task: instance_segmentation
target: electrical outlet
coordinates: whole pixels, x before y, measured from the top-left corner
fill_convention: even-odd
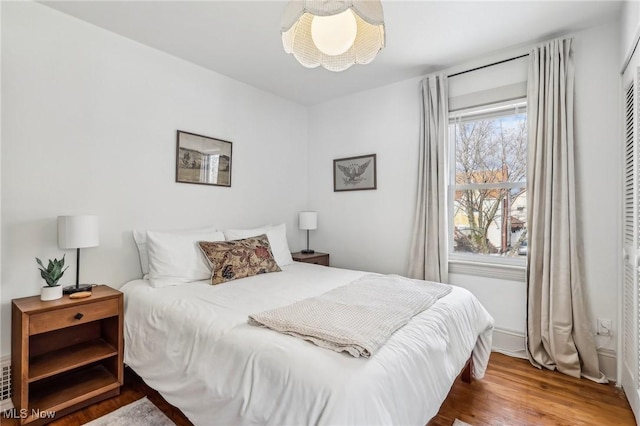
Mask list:
[[[612,320],[610,319],[598,319],[597,322],[597,335],[604,336],[611,336],[612,334]]]

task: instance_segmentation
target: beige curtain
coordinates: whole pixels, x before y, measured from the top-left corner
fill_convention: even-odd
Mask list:
[[[447,78],[443,75],[434,75],[421,81],[421,117],[419,157],[419,168],[417,202],[414,221],[409,266],[409,277],[447,283],[447,261],[446,184],[446,138],[448,131],[448,101]]]
[[[590,329],[590,323],[583,298],[580,249],[577,241],[573,123],[573,105],[574,73],[571,51],[572,39],[558,39],[538,47],[531,52],[528,85],[528,130],[529,134],[528,187],[529,206],[528,211],[529,251],[527,269],[528,303],[527,320],[527,350],[531,363],[539,368],[557,369],[561,372],[576,377],[584,377],[603,384],[607,381],[600,371],[596,348]]]

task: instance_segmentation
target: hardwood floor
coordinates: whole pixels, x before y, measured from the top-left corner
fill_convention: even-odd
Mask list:
[[[630,407],[622,391],[615,388],[613,382],[608,385],[598,384],[585,379],[576,379],[554,371],[535,369],[528,361],[509,357],[498,353],[492,353],[485,379],[467,384],[458,379],[436,417],[429,422],[427,426],[450,426],[456,418],[475,426],[486,425],[496,426],[553,425],[579,426],[584,425],[602,426],[606,425],[629,426],[636,424]]]
[[[437,416],[429,422],[427,426],[450,426],[456,418],[476,426],[564,425],[571,426],[589,425],[600,426],[610,425],[623,426],[636,424],[630,408],[623,393],[612,385],[597,384],[585,379],[578,380],[556,372],[537,370],[526,361],[493,353],[485,379],[468,384],[457,380]],[[83,424],[145,396],[157,406],[179,426],[191,425],[188,419],[177,409],[166,402],[157,392],[145,385],[143,381],[127,368],[125,375],[125,383],[119,396],[93,405],[54,421],[51,426],[67,426]],[[17,421],[2,418],[2,425],[18,425]]]

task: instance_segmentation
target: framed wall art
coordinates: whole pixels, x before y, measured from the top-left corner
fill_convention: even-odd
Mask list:
[[[222,186],[231,187],[232,148],[232,142],[177,130],[176,178],[176,182]]]
[[[334,192],[361,190],[373,190],[377,188],[376,154],[337,159],[333,160]]]

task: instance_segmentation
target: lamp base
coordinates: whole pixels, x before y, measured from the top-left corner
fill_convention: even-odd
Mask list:
[[[63,288],[63,293],[66,294],[71,294],[79,292],[84,292],[86,291],[91,292],[92,290],[92,285],[90,284],[80,284],[76,286],[77,285],[68,286]]]
[[[310,249],[305,249],[301,250],[301,253],[304,254],[314,254],[315,252],[314,250]]]

